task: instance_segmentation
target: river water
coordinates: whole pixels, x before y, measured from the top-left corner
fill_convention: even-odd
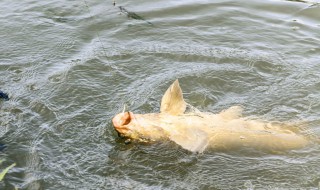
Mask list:
[[[320,1],[284,1],[280,0],[218,1],[201,0],[119,1],[113,6],[112,1],[98,0],[59,0],[45,1],[23,0],[19,1],[1,0],[0,5],[0,90],[7,92],[11,100],[0,102],[0,142],[8,146],[0,154],[0,159],[7,159],[0,166],[0,171],[14,162],[18,165],[11,169],[0,184],[0,190],[25,189],[31,190],[46,189],[56,190],[61,189],[197,189],[320,189],[320,149],[317,143],[304,149],[276,155],[254,153],[218,152],[206,151],[202,154],[193,154],[170,142],[160,142],[149,145],[134,143],[127,145],[118,137],[111,124],[112,117],[117,113],[121,112],[124,104],[135,113],[158,112],[161,97],[169,85],[178,77],[187,102],[203,111],[218,112],[233,105],[241,105],[245,108],[244,115],[258,117],[268,120],[293,122],[300,121],[306,124],[305,133],[316,138],[320,135]],[[129,19],[117,6],[123,6],[146,20]]]

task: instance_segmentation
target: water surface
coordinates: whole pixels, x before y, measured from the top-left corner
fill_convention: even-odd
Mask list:
[[[320,45],[320,1],[283,1],[279,0],[259,1],[198,1],[164,0],[152,2],[144,0],[134,1],[117,1],[117,6],[122,6],[149,21],[130,19],[109,1],[96,0],[92,1],[54,0],[49,2],[28,0],[16,1],[2,0],[0,4],[0,88],[10,94],[11,101],[0,102],[1,143],[7,144],[7,149],[0,153],[0,158],[7,161],[0,166],[1,170],[15,161],[18,165],[11,170],[0,185],[1,189],[106,189],[271,189],[279,188],[290,189],[318,189],[320,185],[320,148],[316,144],[305,149],[278,155],[267,155],[254,152],[216,152],[208,151],[202,154],[193,154],[170,142],[157,143],[152,145],[138,144],[125,145],[112,128],[111,119],[125,104],[135,113],[158,112],[162,94],[175,79],[179,77],[186,101],[203,111],[218,112],[233,105],[242,105],[245,109],[245,115],[280,121],[302,121],[308,124],[305,134],[316,137],[320,135],[320,66],[319,61]]]

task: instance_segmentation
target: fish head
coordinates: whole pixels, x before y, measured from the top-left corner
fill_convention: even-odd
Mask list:
[[[166,137],[166,131],[163,127],[162,118],[161,114],[134,114],[131,112],[123,112],[118,114],[112,119],[113,125],[119,136],[128,139],[142,142],[146,142],[155,141]]]
[[[112,120],[113,125],[116,131],[118,132],[119,136],[126,137],[130,137],[130,134],[132,134],[132,128],[130,124],[133,118],[133,113],[131,112],[124,112],[117,114]]]

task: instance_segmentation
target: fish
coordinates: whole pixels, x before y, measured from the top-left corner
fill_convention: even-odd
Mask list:
[[[142,20],[146,22],[150,25],[153,25],[153,23],[152,23],[149,21],[148,21],[141,16],[137,14],[134,12],[129,11],[125,8],[123,6],[119,6],[120,11],[125,14],[126,14],[128,18],[130,18],[138,20]]]
[[[169,87],[164,94],[161,100],[160,113],[152,113],[138,114],[128,111],[124,111],[114,116],[112,120],[113,126],[120,136],[138,142],[148,142],[171,141],[189,151],[197,153],[201,153],[206,150],[221,151],[246,150],[256,150],[269,153],[276,153],[303,148],[309,144],[309,139],[302,134],[296,127],[288,124],[277,122],[269,122],[261,120],[244,117],[242,113],[243,108],[238,105],[233,106],[218,113],[202,112],[195,108],[187,112],[187,108],[191,106],[184,100],[182,90],[177,78]]]

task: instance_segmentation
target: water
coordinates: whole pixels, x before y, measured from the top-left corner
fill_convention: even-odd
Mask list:
[[[307,134],[316,137],[320,135],[320,66],[319,62],[320,42],[320,1],[282,1],[278,0],[262,1],[173,1],[165,0],[152,2],[144,0],[134,1],[117,1],[117,6],[121,6],[142,16],[153,25],[143,20],[130,19],[109,1],[64,1],[60,0],[46,1],[17,1],[1,0],[0,5],[0,88],[10,94],[11,100],[0,102],[1,143],[7,144],[6,150],[0,153],[0,158],[7,160],[0,166],[1,170],[15,161],[16,165],[0,184],[2,189],[117,189],[318,189],[320,182],[320,149],[318,145],[280,155],[267,155],[254,153],[216,152],[208,151],[202,154],[193,154],[180,148],[172,142],[161,142],[150,145],[142,144],[124,144],[112,127],[111,118],[127,104],[130,110],[136,113],[158,112],[162,93],[178,77],[187,102],[203,111],[216,112],[240,103],[245,109],[245,115],[256,116],[269,120],[288,121],[302,121],[308,124]]]

